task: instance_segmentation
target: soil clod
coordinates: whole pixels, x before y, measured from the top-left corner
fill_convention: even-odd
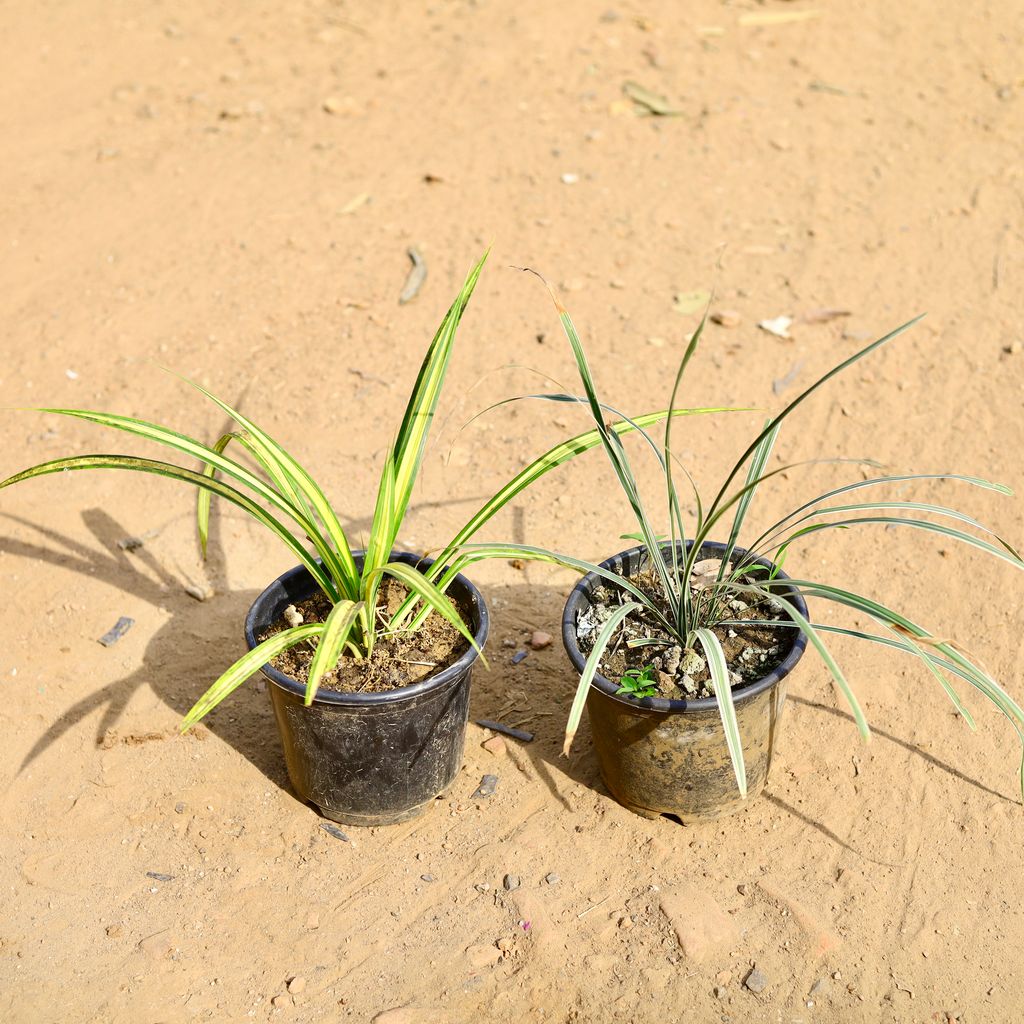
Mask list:
[[[768,978],[755,966],[749,973],[744,981],[744,986],[750,991],[755,994],[761,993],[768,986]]]

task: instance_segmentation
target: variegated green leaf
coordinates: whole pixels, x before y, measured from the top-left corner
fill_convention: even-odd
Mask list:
[[[732,765],[741,797],[745,798],[747,794],[747,783],[742,744],[733,697],[728,667],[723,649],[717,637],[710,629],[704,627],[694,630],[695,639],[701,644],[707,658],[710,675]]]
[[[196,703],[184,718],[181,727],[182,732],[187,731],[250,677],[280,653],[321,633],[324,626],[318,623],[300,626],[274,634],[246,653],[224,673],[217,680]]]
[[[310,706],[318,690],[324,674],[335,667],[347,643],[352,628],[359,617],[364,602],[355,602],[343,600],[335,604],[322,625],[322,632],[309,669],[304,702],[306,706]]]

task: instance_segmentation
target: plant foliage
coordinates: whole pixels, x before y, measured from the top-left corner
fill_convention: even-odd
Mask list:
[[[672,446],[675,405],[707,320],[703,318],[683,352],[674,381],[660,441],[648,431],[649,422],[625,419],[653,450],[661,470],[668,530],[657,533],[649,507],[642,501],[633,466],[617,428],[606,424],[585,351],[571,317],[552,292],[564,332],[570,344],[584,392],[573,399],[587,409],[639,530],[633,535],[645,546],[650,567],[660,581],[661,596],[646,593],[624,576],[579,559],[525,545],[466,545],[451,566],[453,573],[482,557],[496,555],[548,561],[602,577],[627,598],[606,621],[585,664],[568,718],[564,748],[567,755],[580,721],[589,688],[609,644],[619,635],[624,620],[635,611],[654,621],[685,651],[701,650],[706,660],[740,794],[746,795],[746,776],[729,674],[722,646],[711,627],[757,624],[799,630],[820,655],[849,706],[863,739],[870,738],[868,722],[851,685],[824,641],[827,634],[851,636],[913,655],[928,669],[973,730],[974,722],[950,679],[964,680],[986,697],[1008,719],[1024,746],[1024,713],[1010,695],[958,643],[934,636],[921,626],[876,600],[813,580],[783,580],[754,563],[766,558],[779,568],[793,545],[819,532],[870,524],[912,529],[957,541],[1023,569],[1024,563],[1016,549],[971,517],[947,506],[889,498],[872,501],[850,500],[859,491],[878,491],[911,481],[950,481],[1011,495],[1006,486],[951,472],[872,476],[814,496],[740,547],[754,500],[764,482],[802,463],[768,469],[769,458],[783,422],[828,381],[908,330],[919,317],[886,334],[833,367],[769,419],[729,470],[718,492],[707,504],[684,469],[696,510],[694,523],[685,523],[675,480],[677,463]],[[871,619],[882,632],[847,629],[808,621],[786,595],[788,590],[846,607]],[[727,538],[726,551],[710,584],[691,588],[690,581],[704,543],[724,534]],[[785,614],[783,621],[735,621],[729,616],[729,602],[740,596],[751,603],[770,601]],[[821,461],[875,465],[868,460],[831,459]],[[1024,798],[1024,757],[1020,769],[1021,793]],[[565,395],[548,397],[563,402]]]
[[[38,410],[75,418],[135,435],[197,461],[198,469],[140,457],[99,454],[59,459],[29,468],[0,482],[0,488],[43,475],[89,469],[119,469],[165,476],[197,487],[197,533],[205,556],[213,495],[233,503],[275,534],[304,565],[333,606],[325,621],[292,627],[270,636],[223,673],[185,716],[182,728],[188,729],[276,655],[306,641],[316,646],[306,686],[305,703],[310,705],[325,674],[335,667],[343,653],[357,659],[369,658],[379,636],[418,628],[432,611],[451,623],[475,647],[473,634],[445,593],[456,574],[445,565],[474,533],[524,489],[555,467],[601,444],[601,434],[593,429],[559,444],[529,464],[474,513],[430,568],[419,569],[390,559],[412,495],[454,345],[457,330],[487,257],[486,252],[470,273],[435,334],[423,360],[395,440],[386,453],[361,567],[357,562],[341,519],[312,475],[273,438],[239,411],[194,382],[186,381],[230,417],[235,426],[211,445],[172,429],[137,418],[87,410],[50,408]],[[408,600],[393,615],[385,615],[376,598],[384,576],[395,578],[408,589]],[[656,412],[612,425],[615,436],[659,423],[667,413]],[[245,454],[248,463],[227,454],[229,448]],[[675,417],[711,411],[679,409]]]

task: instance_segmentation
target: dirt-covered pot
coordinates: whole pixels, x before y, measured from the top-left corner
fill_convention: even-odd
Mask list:
[[[602,778],[617,801],[646,818],[670,813],[686,823],[707,820],[736,811],[745,804],[738,791],[715,698],[696,699],[636,698],[614,695],[619,686],[598,673],[588,695],[587,708]],[[799,661],[807,642],[803,633],[792,628],[791,646],[783,661],[768,674],[733,691],[746,768],[748,800],[761,792],[770,769],[785,696],[785,679]],[[576,670],[582,672],[586,659],[578,646],[577,621],[590,605],[595,590],[605,581],[593,572],[585,576],[573,590],[565,606],[562,623],[563,642]],[[628,577],[648,566],[649,556],[644,546],[624,551],[601,563],[602,567]],[[720,557],[726,549],[722,544],[707,542],[701,547],[701,559]],[[806,605],[796,589],[781,590],[806,618]],[[747,553],[735,548],[733,560]],[[788,579],[780,570],[775,578]]]
[[[422,813],[451,785],[462,765],[472,669],[479,654],[471,647],[451,665],[425,680],[387,692],[343,693],[322,688],[309,708],[304,705],[305,686],[268,664],[263,666],[282,741],[289,777],[299,798],[314,804],[327,818],[349,825],[380,825],[401,822]],[[257,637],[279,618],[286,607],[312,595],[317,586],[305,567],[299,566],[282,575],[255,600],[245,621],[245,637],[250,650],[258,643]],[[447,594],[470,609],[468,623],[479,647],[483,647],[489,628],[488,612],[481,593],[460,574],[451,583]],[[392,559],[426,569],[432,561],[408,553],[392,553]],[[361,567],[362,553],[356,553],[356,563]]]

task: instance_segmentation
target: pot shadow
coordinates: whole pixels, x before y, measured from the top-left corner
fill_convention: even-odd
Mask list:
[[[980,781],[969,776],[959,769],[945,762],[912,743],[884,730],[872,724],[871,729],[872,736],[881,737],[895,744],[936,767],[942,771],[988,795],[1007,803],[1015,804],[1017,801],[991,788]],[[819,702],[789,694],[786,700],[811,709],[844,719],[856,728],[853,716],[839,708],[830,707]]]
[[[19,774],[83,721],[99,712],[95,736],[96,745],[117,741],[116,730],[132,697],[147,685],[176,714],[183,717],[222,672],[245,650],[242,623],[259,590],[227,590],[202,603],[187,595],[184,587],[190,582],[172,572],[144,545],[129,552],[117,545],[131,533],[103,509],[89,509],[82,512],[82,520],[103,551],[30,520],[3,513],[0,517],[35,532],[39,542],[0,537],[0,552],[56,566],[108,584],[126,597],[110,623],[120,614],[132,615],[132,601],[163,609],[170,616],[148,640],[139,669],[82,697],[59,715],[31,747],[18,768]],[[263,677],[256,676],[205,717],[201,724],[244,756],[273,783],[291,792],[273,712]],[[221,515],[211,516],[206,570],[211,579],[225,579],[226,567],[220,537]],[[345,529],[353,537],[371,526],[369,520],[346,520]],[[151,538],[181,517],[174,517],[147,535]],[[419,509],[463,502],[459,500],[422,504]]]
[[[139,669],[84,696],[63,712],[35,742],[18,769],[19,774],[81,722],[99,712],[95,738],[98,745],[112,737],[132,697],[146,685],[168,706],[183,716],[229,662],[228,658],[244,650],[240,624],[256,591],[233,591],[200,603],[184,593],[186,582],[169,571],[145,546],[128,553],[116,544],[129,534],[114,518],[100,508],[83,511],[83,522],[105,550],[99,551],[65,535],[23,518],[3,516],[37,532],[43,544],[0,537],[0,552],[39,561],[103,581],[130,598],[121,606],[129,613],[132,600],[165,609],[171,616],[149,639]],[[250,760],[261,772],[278,785],[285,784],[282,758],[268,701],[249,686],[204,720],[204,725]],[[223,563],[218,546],[211,543],[211,571],[222,571]],[[236,649],[225,653],[225,638],[236,637]],[[211,542],[215,541],[215,527],[211,527]]]
[[[569,757],[562,756],[565,723],[578,679],[562,647],[560,629],[562,612],[571,584],[563,590],[529,583],[529,562],[523,572],[527,583],[491,586],[485,595],[490,605],[491,631],[486,650],[490,664],[489,670],[478,663],[474,669],[470,711],[470,721],[490,721],[532,733],[535,737],[530,742],[506,738],[506,747],[518,768],[530,767],[554,799],[564,809],[573,810],[565,792],[577,784],[610,796],[601,778],[592,744],[588,717],[584,715]],[[549,632],[553,640],[549,648],[534,652],[527,643],[532,633],[537,629]]]

